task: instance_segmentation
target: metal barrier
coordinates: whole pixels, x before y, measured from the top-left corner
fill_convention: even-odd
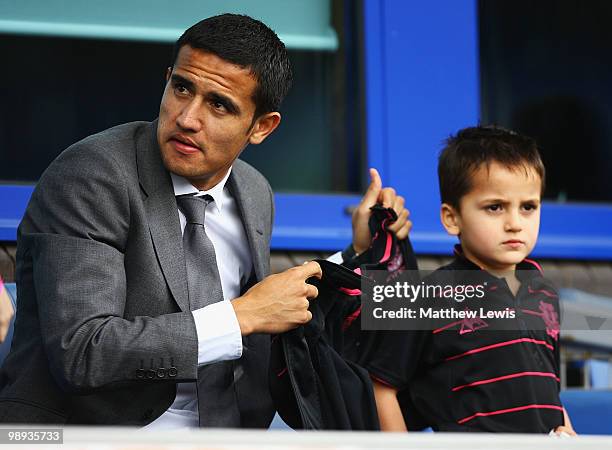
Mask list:
[[[264,449],[268,450],[273,449],[365,449],[369,450],[384,449],[436,449],[471,450],[475,448],[509,450],[535,448],[539,450],[554,449],[601,449],[612,448],[612,437],[592,436],[582,436],[575,438],[559,438],[537,435],[464,434],[339,432],[252,431],[238,430],[211,430],[153,431],[148,432],[127,428],[91,428],[65,428],[62,449],[82,448],[129,449],[133,448],[162,449]]]

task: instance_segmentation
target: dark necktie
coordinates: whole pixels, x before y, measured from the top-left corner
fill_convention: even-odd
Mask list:
[[[186,224],[183,236],[183,244],[188,280],[188,287],[190,307],[192,311],[223,300],[223,292],[213,244],[206,233],[204,223],[207,205],[215,200],[209,195],[198,197],[191,195],[177,196],[177,203],[186,218]]]
[[[183,235],[183,244],[188,280],[189,303],[192,311],[223,300],[223,292],[213,244],[206,233],[204,223],[206,206],[214,200],[208,195],[197,197],[190,195],[177,196],[177,205],[186,217],[186,224]],[[237,402],[234,381],[233,361],[223,361],[198,367],[197,391],[198,395],[199,422],[201,427],[240,427],[240,415]]]

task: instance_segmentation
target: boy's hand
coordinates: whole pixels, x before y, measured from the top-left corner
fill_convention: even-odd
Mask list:
[[[560,437],[564,437],[565,436],[561,433],[564,433],[569,436],[577,436],[577,434],[573,429],[572,427],[567,426],[563,425],[558,427],[554,429],[554,434]]]
[[[410,212],[404,207],[405,199],[401,196],[397,195],[394,189],[390,187],[383,188],[381,179],[376,169],[370,168],[370,174],[371,182],[359,205],[353,213],[352,217],[353,239],[353,247],[357,254],[362,253],[369,248],[372,237],[370,233],[368,224],[371,213],[370,208],[377,203],[381,203],[386,208],[393,208],[398,217],[397,221],[392,224],[388,229],[392,232],[401,240],[407,237],[412,227],[412,223],[409,219]]]
[[[383,383],[373,378],[372,381],[381,431],[406,432],[407,429],[397,397],[397,389]]]
[[[566,409],[564,407],[563,412],[563,417],[564,425],[559,426],[550,433],[560,437],[577,436],[577,434],[574,430],[570,419]]]

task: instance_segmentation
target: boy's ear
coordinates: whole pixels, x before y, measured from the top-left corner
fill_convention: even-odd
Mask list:
[[[460,235],[460,219],[458,211],[452,206],[446,203],[441,204],[440,217],[442,223],[448,234],[456,236]]]
[[[249,142],[252,144],[259,144],[264,141],[266,137],[270,135],[278,126],[280,124],[281,116],[279,112],[271,112],[261,116],[257,118],[250,131]]]

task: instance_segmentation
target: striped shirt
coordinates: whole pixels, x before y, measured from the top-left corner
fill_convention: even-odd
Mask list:
[[[516,276],[522,284],[514,297],[504,279],[498,278],[481,269],[463,256],[459,249],[456,259],[450,264],[439,269],[425,279],[426,284],[443,275],[446,280],[450,274],[470,271],[470,282],[476,281],[486,286],[486,304],[488,309],[507,310],[514,311],[514,318],[504,318],[504,327],[494,319],[459,320],[447,319],[436,324],[426,331],[386,332],[377,346],[390,356],[373,358],[364,364],[373,377],[400,390],[398,397],[408,429],[419,429],[428,426],[440,431],[528,432],[547,433],[563,423],[563,410],[559,395],[559,306],[557,292],[550,282],[544,278],[537,263],[526,259],[517,266]]]

